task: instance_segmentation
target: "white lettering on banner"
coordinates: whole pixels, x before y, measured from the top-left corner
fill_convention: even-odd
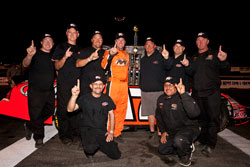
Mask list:
[[[250,80],[221,80],[221,88],[224,89],[234,88],[245,89],[250,89]]]
[[[130,100],[130,97],[128,97],[128,103],[127,107],[126,118],[124,119],[129,120],[135,120],[134,116],[133,115],[133,111]]]
[[[146,116],[142,116],[141,113],[141,105],[139,105],[139,111],[135,111],[135,109],[134,109],[132,104],[131,106],[131,103],[134,97],[135,98],[141,98],[141,92],[140,88],[129,88],[129,92],[128,103],[126,116],[125,120],[129,121],[130,120],[135,120],[137,119],[133,116],[135,116],[135,112],[138,112],[139,120],[143,121],[147,121],[148,119],[148,117]]]

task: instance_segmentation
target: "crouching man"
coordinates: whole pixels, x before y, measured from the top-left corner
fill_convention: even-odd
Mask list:
[[[200,112],[200,110],[198,106],[191,96],[188,95],[185,91],[185,87],[182,82],[182,80],[180,77],[180,82],[176,81],[175,78],[167,77],[164,83],[164,94],[159,97],[157,101],[157,105],[156,114],[157,124],[161,133],[160,144],[158,150],[161,154],[169,155],[173,154],[177,154],[179,159],[179,164],[183,166],[191,166],[191,160],[192,154],[195,149],[193,143],[199,134],[200,133],[198,123],[196,119]]]
[[[94,76],[90,85],[92,92],[79,97],[78,96],[80,92],[80,80],[77,81],[77,85],[72,88],[72,95],[68,103],[67,108],[68,112],[72,112],[81,108],[82,112],[80,115],[80,130],[83,148],[84,151],[87,157],[91,157],[99,150],[106,154],[106,155],[112,159],[120,159],[121,153],[118,148],[117,143],[113,141],[114,127],[115,122],[113,110],[116,106],[112,100],[109,96],[102,93],[105,86],[103,78],[100,76]],[[109,116],[110,122],[110,130],[111,131],[107,132],[107,122]]]

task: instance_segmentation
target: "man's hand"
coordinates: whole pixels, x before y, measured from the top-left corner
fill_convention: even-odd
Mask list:
[[[66,59],[72,56],[73,52],[70,51],[71,47],[69,47],[66,52],[65,55]]]
[[[164,43],[163,48],[162,53],[161,53],[165,60],[166,58],[166,61],[169,57],[169,52],[166,50],[165,45]]]
[[[180,78],[180,82],[177,84],[175,84],[176,87],[178,92],[180,93],[178,94],[184,94],[185,92],[185,87],[182,82],[182,78]]]
[[[92,61],[93,61],[99,58],[98,53],[98,51],[101,49],[96,49],[96,51],[91,54],[89,58],[91,62]]]
[[[186,67],[189,66],[189,61],[186,57],[186,54],[184,54],[184,59],[181,61],[180,61],[182,64],[183,65]]]
[[[115,47],[110,48],[109,52],[111,56],[113,56],[118,53],[118,51],[116,47],[116,43],[114,46]]]
[[[108,132],[106,132],[105,136],[108,136],[106,138],[106,142],[110,142],[113,141],[113,134],[112,134]]]
[[[160,140],[162,144],[165,144],[167,141],[166,136],[167,138],[168,134],[169,133],[165,132],[161,134],[161,139]]]
[[[35,55],[36,51],[36,47],[34,45],[34,41],[32,40],[30,47],[29,46],[26,50],[28,55],[29,56],[33,57]]]
[[[219,47],[219,51],[217,57],[218,57],[220,61],[225,61],[227,58],[227,53],[222,51],[221,47],[222,48],[221,44]]]
[[[71,91],[72,92],[72,96],[78,97],[78,96],[80,92],[80,81],[81,80],[77,79],[77,85],[74,86]]]

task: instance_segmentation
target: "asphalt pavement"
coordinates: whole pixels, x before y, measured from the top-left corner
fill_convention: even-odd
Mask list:
[[[60,142],[58,135],[56,135],[46,142],[42,148],[37,149],[18,163],[15,165],[18,167],[35,166],[39,167],[48,166],[58,167],[65,166],[74,166],[87,167],[91,166],[100,167],[139,167],[143,166],[152,167],[168,167],[174,167],[178,166],[178,158],[174,156],[171,162],[168,157],[158,153],[157,148],[159,143],[157,137],[153,140],[148,140],[148,132],[144,129],[139,129],[134,132],[123,132],[123,136],[126,142],[117,144],[122,154],[120,160],[112,160],[100,151],[98,151],[92,159],[88,159],[79,147],[80,141],[76,140],[72,145],[65,145]],[[210,158],[203,156],[197,147],[193,155],[192,162],[192,166],[201,167],[236,167],[250,167],[250,156],[220,137],[218,137],[218,142],[216,148]],[[8,118],[4,116],[0,117],[1,122],[0,141],[0,154],[9,146],[13,145],[20,140],[24,140],[24,134],[23,125],[24,121],[12,118]],[[12,151],[13,155],[18,152],[25,152],[25,149],[19,150],[17,146],[15,146]],[[247,128],[250,129],[250,125],[249,123],[244,126],[236,127],[239,129],[243,129]],[[0,166],[3,166],[5,160],[1,159]],[[34,140],[27,141],[28,144],[34,144]],[[9,157],[11,160],[11,152],[6,158],[7,162]],[[24,148],[33,147],[33,145],[24,147]]]
[[[79,149],[80,141],[76,140],[71,146],[63,145],[60,141],[56,129],[50,126],[45,126],[52,128],[56,135],[52,135],[50,139],[46,142],[42,148],[34,149],[34,140],[26,141],[24,137],[25,133],[23,128],[24,120],[19,119],[6,116],[0,115],[0,167],[11,166],[24,167],[28,166],[41,167],[48,166],[59,167],[66,166],[87,167],[91,166],[100,167],[167,167],[178,167],[178,158],[174,156],[171,162],[168,157],[158,153],[157,149],[159,142],[157,138],[154,140],[148,140],[148,131],[139,128],[134,132],[123,132],[123,136],[126,142],[117,144],[122,154],[120,160],[112,160],[100,151],[99,150],[91,160],[87,158],[81,149]],[[231,125],[224,131],[218,135],[218,140],[216,148],[210,158],[203,156],[197,147],[193,155],[192,162],[192,166],[197,167],[250,167],[250,132],[250,123],[238,126]],[[241,103],[249,106],[248,96],[249,90],[247,94],[246,91],[231,91],[231,96]],[[22,158],[16,163],[8,163],[12,161],[14,156],[18,156]],[[23,147],[19,147],[16,143],[21,141],[24,142]],[[26,154],[29,150],[31,152],[26,155]],[[241,95],[245,92],[244,96]]]

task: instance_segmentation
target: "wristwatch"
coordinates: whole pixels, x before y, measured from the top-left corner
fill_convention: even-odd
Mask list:
[[[110,134],[114,134],[114,131],[110,130],[109,132]]]

